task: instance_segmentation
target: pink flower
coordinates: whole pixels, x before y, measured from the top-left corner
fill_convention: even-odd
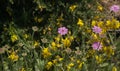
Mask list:
[[[92,48],[95,50],[99,50],[98,51],[102,49],[102,46],[100,42],[95,42],[92,44]]]
[[[110,7],[110,11],[117,12],[120,10],[120,6],[118,5],[113,5]]]
[[[100,34],[102,30],[100,27],[95,26],[92,28],[93,32]]]
[[[65,27],[62,27],[58,28],[58,33],[62,35],[64,35],[68,33],[68,29]]]

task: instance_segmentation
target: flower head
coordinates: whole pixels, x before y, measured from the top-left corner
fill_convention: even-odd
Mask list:
[[[92,28],[93,32],[98,33],[98,34],[101,33],[102,29],[99,27],[95,26]]]
[[[42,52],[43,58],[47,58],[52,55],[48,48],[43,48]]]
[[[14,42],[18,40],[17,34],[16,36],[14,33],[11,37],[11,41]]]
[[[110,7],[110,11],[117,12],[120,10],[120,6],[118,5],[113,5]]]
[[[92,44],[92,48],[95,50],[99,50],[102,49],[102,46],[100,42],[95,42]]]
[[[53,65],[54,64],[50,61],[49,61],[46,66],[47,70],[49,70]]]
[[[73,12],[74,11],[77,6],[78,5],[72,5],[68,8]]]
[[[62,35],[64,35],[68,33],[68,29],[65,27],[62,27],[58,28],[58,33]]]
[[[19,57],[15,52],[13,52],[7,57],[13,61],[17,61]]]
[[[77,24],[78,25],[81,27],[84,25],[83,20],[82,21],[79,17]]]

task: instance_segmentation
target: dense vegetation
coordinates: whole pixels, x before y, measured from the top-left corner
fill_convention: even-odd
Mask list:
[[[120,69],[120,35],[119,37],[120,29],[120,23],[119,19],[120,7],[120,2],[116,0],[115,1],[109,0],[1,0],[0,3],[0,71],[119,71]]]

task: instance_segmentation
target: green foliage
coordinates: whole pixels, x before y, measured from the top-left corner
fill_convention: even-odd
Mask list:
[[[106,13],[104,9],[101,5],[99,0],[45,0],[1,0],[0,3],[0,65],[0,71],[54,71],[112,71],[116,71],[116,69],[120,70],[119,65],[120,67],[119,56],[120,51],[119,47],[120,45],[119,39],[120,41],[119,36],[116,36],[116,31],[112,31],[115,33],[110,33],[109,30],[118,30],[120,27],[120,25],[116,25],[119,23],[120,24],[117,20],[111,17],[109,20],[106,16]],[[101,42],[103,46],[101,50],[100,51],[94,50],[92,48],[91,44],[95,42],[97,41]],[[67,34],[63,35],[59,35],[61,34],[57,32],[60,27],[66,27],[68,30]],[[92,31],[93,26],[97,26],[101,28],[102,30],[102,34],[96,34]],[[110,25],[105,24],[110,21]],[[97,7],[100,6],[100,8]],[[112,47],[114,46],[115,48]]]

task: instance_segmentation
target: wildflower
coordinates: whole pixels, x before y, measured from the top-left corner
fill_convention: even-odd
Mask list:
[[[55,37],[55,41],[58,42],[60,41],[60,37],[58,36],[59,37]]]
[[[37,26],[33,26],[32,29],[34,31],[38,31],[38,27]]]
[[[120,25],[120,22],[118,21],[116,21],[114,27],[115,29],[119,29]]]
[[[110,7],[110,11],[112,11],[116,13],[117,12],[120,10],[120,6],[118,5],[113,5]]]
[[[62,61],[64,59],[61,57],[60,56],[59,61]]]
[[[70,63],[69,66],[72,67],[74,66],[74,63]]]
[[[79,69],[81,70],[83,66],[84,62],[80,62],[80,64],[78,66]]]
[[[24,34],[24,38],[26,39],[30,36],[28,34]]]
[[[75,61],[79,64],[81,61],[79,60]]]
[[[68,71],[72,68],[71,67],[75,66],[74,65],[74,63],[70,63],[70,65],[69,63],[67,67]]]
[[[65,27],[62,27],[58,28],[58,33],[62,35],[64,35],[68,33],[68,29]]]
[[[52,55],[49,51],[48,48],[43,48],[42,52],[43,58],[47,58]]]
[[[100,34],[102,30],[100,27],[95,26],[92,28],[93,32]]]
[[[46,34],[46,30],[44,28],[43,33],[44,34]]]
[[[53,41],[51,44],[52,47],[55,47],[56,45],[55,41],[54,43]]]
[[[53,63],[50,61],[49,61],[46,66],[47,70],[48,70],[52,67]]]
[[[53,59],[55,60],[52,60],[55,65],[57,63],[57,59]]]
[[[98,24],[99,27],[103,27],[104,26],[104,22],[103,21],[99,21]]]
[[[68,55],[69,54],[73,51],[69,48],[66,48],[65,51]]]
[[[43,38],[41,39],[42,43],[47,43],[49,41],[45,38]]]
[[[109,20],[106,21],[106,26],[110,26],[111,25],[111,21]]]
[[[112,71],[117,71],[117,68],[114,66],[113,65]]]
[[[34,47],[35,47],[39,46],[39,42],[37,41],[34,42]]]
[[[50,32],[52,30],[49,26],[48,29]]]
[[[111,55],[114,55],[114,49],[113,51],[112,47],[104,47],[103,50],[109,58]]]
[[[95,26],[97,21],[93,20],[92,19],[92,24],[90,25]]]
[[[102,61],[102,57],[97,55],[96,54],[95,58],[97,62],[97,63],[101,63]]]
[[[92,48],[95,50],[101,50],[102,46],[100,42],[95,42],[92,44]]]
[[[14,42],[17,40],[18,40],[18,39],[17,35],[13,34],[11,37],[11,41]]]
[[[93,33],[92,34],[92,39],[98,40],[97,39],[99,38],[97,34]]]
[[[100,5],[97,7],[99,11],[102,11],[103,9],[104,8]]]
[[[52,42],[51,45],[51,49],[55,51],[57,49],[56,46],[57,46],[55,42]]]
[[[74,36],[70,36],[70,39],[71,41],[74,40]]]
[[[75,5],[73,5],[68,8],[73,12],[77,6]]]
[[[20,71],[26,71],[24,67],[19,70]]]
[[[64,45],[64,46],[69,47],[71,44],[70,40],[67,38],[63,39],[62,40],[62,41]]]
[[[60,48],[62,46],[58,43],[57,42],[56,47]]]
[[[13,52],[7,57],[13,61],[17,61],[19,57],[15,52]]]
[[[81,28],[84,24],[83,21],[80,19],[78,19],[77,26],[78,24]]]
[[[43,20],[43,18],[38,18],[37,22],[38,20],[38,23],[41,23]]]

